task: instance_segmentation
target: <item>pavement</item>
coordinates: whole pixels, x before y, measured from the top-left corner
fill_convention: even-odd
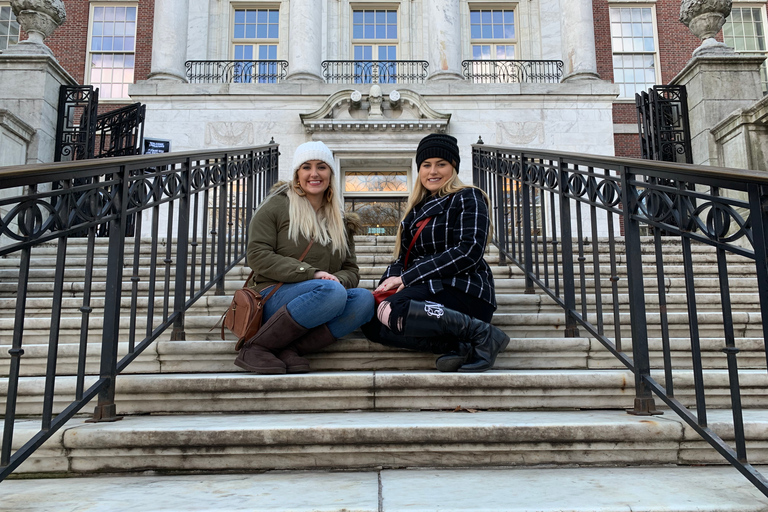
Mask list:
[[[728,466],[688,467],[661,466],[652,468],[609,467],[467,469],[410,469],[354,472],[270,472],[254,474],[102,476],[49,479],[10,479],[0,483],[0,511],[7,512],[190,512],[237,511],[324,512],[458,511],[559,512],[729,512],[768,512],[768,499],[734,469]]]

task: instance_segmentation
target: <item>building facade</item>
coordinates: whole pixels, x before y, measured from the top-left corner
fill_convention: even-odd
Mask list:
[[[620,156],[641,156],[633,94],[657,84],[668,84],[683,68],[700,42],[679,21],[679,0],[483,0],[179,0],[95,1],[65,0],[67,21],[46,41],[64,68],[80,83],[98,86],[102,111],[137,101],[148,105],[144,136],[170,140],[173,151],[263,144],[273,140],[281,144],[281,168],[286,170],[295,147],[308,140],[324,140],[335,152],[347,208],[372,212],[370,229],[389,232],[414,181],[413,157],[418,141],[429,132],[446,132],[458,138],[462,152],[461,178],[470,181],[470,145],[482,137],[484,143]],[[741,52],[766,55],[766,1],[735,1],[733,12],[719,38]],[[23,38],[7,1],[0,0],[0,49]]]

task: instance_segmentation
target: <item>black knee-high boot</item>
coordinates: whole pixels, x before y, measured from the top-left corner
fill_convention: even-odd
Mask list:
[[[504,332],[492,325],[454,310],[449,309],[440,304],[429,302],[411,301],[407,315],[405,319],[403,331],[406,336],[453,336],[461,340],[458,354],[447,356],[452,359],[444,365],[438,364],[438,368],[442,371],[452,371],[451,367],[466,360],[457,370],[461,372],[481,372],[492,368],[498,353],[506,348],[510,339]]]

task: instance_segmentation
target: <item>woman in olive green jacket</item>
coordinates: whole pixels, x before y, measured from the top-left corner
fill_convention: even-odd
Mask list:
[[[303,373],[310,370],[309,361],[301,355],[320,350],[370,320],[373,316],[374,302],[370,291],[356,287],[359,281],[359,271],[356,261],[353,236],[358,224],[354,214],[343,215],[336,190],[334,172],[335,160],[330,150],[322,142],[314,141],[301,144],[294,155],[292,181],[277,188],[262,204],[254,215],[249,227],[247,260],[255,275],[251,286],[266,296],[279,283],[284,283],[266,302],[264,310],[264,324],[256,335],[244,343],[235,362],[237,366],[253,372],[270,374]],[[305,257],[300,259],[311,239],[313,243]]]

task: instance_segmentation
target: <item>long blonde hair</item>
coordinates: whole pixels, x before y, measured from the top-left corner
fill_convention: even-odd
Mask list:
[[[296,171],[292,181],[279,188],[278,192],[284,190],[289,200],[289,228],[288,235],[291,240],[298,244],[300,234],[308,240],[312,240],[324,246],[330,244],[333,252],[337,252],[343,257],[349,253],[349,245],[341,206],[339,202],[335,179],[332,172],[329,186],[324,196],[324,200],[320,209],[316,212],[298,184]]]
[[[412,210],[417,205],[430,193],[422,184],[417,171],[417,175],[412,192],[409,196],[406,205],[405,213],[398,226],[398,230],[396,236],[393,258],[396,260],[399,256],[402,244],[402,222]],[[436,194],[439,197],[446,196],[467,188],[476,188],[482,193],[489,210],[489,232],[488,241],[492,236],[492,225],[490,222],[490,200],[486,193],[481,189],[472,185],[465,184],[459,179],[457,169],[453,168],[452,176],[439,188]]]

